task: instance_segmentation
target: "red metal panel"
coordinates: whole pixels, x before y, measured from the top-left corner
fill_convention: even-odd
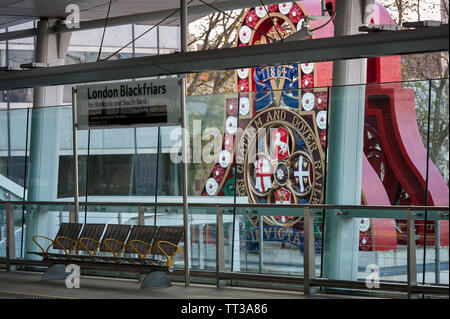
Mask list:
[[[429,206],[449,206],[449,192],[447,184],[431,160],[427,160],[427,152],[420,136],[416,118],[414,93],[413,89],[404,89],[394,85],[369,85],[366,90],[367,98],[367,107],[366,114],[377,117],[377,123],[383,143],[383,149],[396,177],[410,197],[412,205],[426,205],[425,197],[427,166],[428,165],[428,192]],[[441,246],[449,245],[448,221],[441,221],[441,237],[440,242]],[[418,244],[424,244],[423,235]],[[429,240],[427,244],[434,244]]]
[[[379,205],[388,206],[390,205],[390,201],[383,184],[378,175],[372,167],[366,157],[363,156],[362,188],[364,200],[364,204],[369,205]],[[371,218],[371,229],[373,250],[377,251],[392,250],[397,248],[395,221],[394,219],[377,219]]]

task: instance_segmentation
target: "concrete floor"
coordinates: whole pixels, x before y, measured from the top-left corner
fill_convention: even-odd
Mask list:
[[[82,299],[331,299],[352,299],[364,297],[319,294],[306,296],[301,292],[297,292],[261,289],[234,287],[218,288],[212,285],[191,284],[188,288],[182,283],[175,283],[169,288],[162,288],[140,289],[137,280],[81,276],[80,281],[80,288],[67,289],[64,280],[41,281],[41,273],[19,271],[11,272],[0,270],[0,299],[34,299],[59,298]]]

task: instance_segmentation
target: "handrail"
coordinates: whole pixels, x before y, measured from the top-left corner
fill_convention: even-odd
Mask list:
[[[247,208],[250,206],[256,208],[304,208],[308,207],[311,209],[353,209],[370,210],[379,209],[400,210],[425,211],[437,211],[450,210],[450,206],[408,206],[404,205],[400,206],[370,205],[342,205],[320,204],[268,204],[246,203],[219,203],[209,202],[207,203],[189,203],[189,207],[214,207],[219,206],[222,208],[233,207],[240,208]],[[79,202],[80,206],[142,206],[165,207],[169,206],[176,207],[182,207],[183,203],[168,203],[124,202]],[[74,205],[74,202],[69,201],[65,202],[53,201],[4,201],[0,200],[0,204],[10,203],[12,205]]]
[[[449,211],[449,207],[429,206],[363,206],[357,205],[299,204],[291,205],[267,204],[201,203],[190,203],[190,207],[216,207],[216,220],[218,229],[223,228],[223,216],[226,210],[219,208],[233,207],[250,208],[284,208],[305,209],[304,224],[311,226],[304,229],[304,238],[311,238],[305,242],[305,254],[304,273],[304,277],[292,277],[291,283],[302,283],[304,287],[304,294],[315,293],[315,287],[322,287],[356,289],[367,289],[364,282],[357,281],[335,280],[324,278],[314,278],[314,262],[306,263],[307,259],[313,262],[315,253],[313,235],[311,209],[340,210],[355,209],[368,211],[373,209],[403,211],[408,212],[405,217],[408,221],[408,244],[407,267],[408,271],[407,282],[398,284],[386,282],[380,282],[380,291],[399,291],[406,292],[410,298],[419,293],[442,294],[448,286],[426,286],[416,283],[416,246],[414,232],[409,231],[414,228],[414,220],[417,215],[414,211]],[[216,258],[216,277],[218,286],[220,280],[229,279],[240,279],[247,278],[257,280],[274,280],[275,282],[289,279],[285,276],[258,274],[232,273],[224,272],[220,262],[224,260],[223,240],[216,240],[216,249],[217,253]],[[12,207],[26,205],[73,205],[73,202],[29,201],[0,201],[0,204],[6,204],[7,216],[7,227],[14,223]],[[98,206],[135,206],[139,208],[147,203],[137,202],[83,202],[79,205]],[[151,206],[165,207],[170,206],[182,208],[182,203],[148,203]],[[14,234],[13,232],[7,236],[8,250],[13,252]],[[6,258],[8,266],[17,262],[13,253],[9,253]],[[92,254],[88,249],[89,255],[94,255],[99,246],[99,241],[98,245]],[[172,266],[173,256],[168,261],[169,266]],[[443,214],[444,219],[448,219],[448,214]],[[222,231],[219,236],[223,236]]]

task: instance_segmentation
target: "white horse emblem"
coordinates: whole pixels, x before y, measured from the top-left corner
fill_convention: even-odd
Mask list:
[[[281,133],[277,132],[275,135],[274,147],[279,147],[279,153],[283,156],[285,156],[287,151],[288,151],[288,144],[282,141],[281,140]]]

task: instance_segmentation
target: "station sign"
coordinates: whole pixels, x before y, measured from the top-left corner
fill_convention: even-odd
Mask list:
[[[163,126],[180,125],[181,121],[181,106],[179,80],[175,78],[121,82],[76,86],[76,93],[77,129],[82,130],[128,127],[151,126]]]

